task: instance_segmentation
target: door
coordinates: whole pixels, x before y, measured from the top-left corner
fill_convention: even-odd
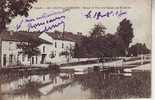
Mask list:
[[[44,64],[45,60],[46,54],[42,54],[41,60],[41,64]]]
[[[3,57],[3,66],[6,66],[6,54],[4,54]]]
[[[34,64],[34,57],[32,57],[32,64]]]

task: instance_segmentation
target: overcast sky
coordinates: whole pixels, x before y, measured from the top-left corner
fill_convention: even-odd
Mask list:
[[[146,43],[147,47],[151,48],[151,24],[150,7],[150,2],[148,2],[152,0],[37,0],[39,1],[35,4],[33,6],[29,13],[29,17],[34,18],[40,16],[45,13],[47,14],[50,13],[63,10],[60,8],[56,10],[52,8],[57,7],[82,7],[79,9],[72,9],[62,14],[66,16],[65,21],[65,31],[73,32],[74,33],[81,32],[85,34],[85,35],[89,33],[89,31],[93,28],[94,24],[100,23],[104,25],[107,29],[106,32],[114,34],[115,33],[120,21],[124,19],[125,18],[129,19],[133,25],[134,33],[135,36],[133,40],[133,44],[138,43],[136,42]],[[103,18],[99,20],[93,19],[86,19],[86,17],[84,15],[90,10],[94,11],[92,12],[99,11],[104,12],[111,11],[111,9],[85,9],[81,8],[84,7],[117,7],[119,6],[130,7],[130,9],[125,9],[124,11],[128,12],[127,13],[126,15],[120,17],[114,16],[107,18]],[[20,22],[20,20],[24,18],[25,17],[19,17],[19,16],[14,19],[13,20],[9,26],[9,29],[12,30],[16,30],[16,24]],[[58,30],[62,31],[62,26],[59,27],[55,29],[56,30]],[[20,30],[26,30],[27,28],[23,26]],[[113,11],[117,11],[115,8]],[[54,30],[50,30],[53,31],[55,31]]]

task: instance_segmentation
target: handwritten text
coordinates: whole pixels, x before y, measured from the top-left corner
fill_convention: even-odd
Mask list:
[[[57,27],[58,27],[62,25],[63,29],[64,29],[65,25],[65,16],[61,14],[65,12],[53,12],[55,13],[51,13],[49,14],[43,13],[42,16],[39,16],[35,18],[27,18],[23,19],[17,24],[16,25],[16,29],[17,31],[20,30],[23,24],[26,25],[28,31],[35,31],[33,30],[37,31],[42,32],[47,32],[47,31],[55,29]]]
[[[112,16],[120,17],[125,15],[128,13],[125,11],[120,10],[118,11],[119,10],[115,11],[111,10],[112,11],[95,11],[89,10],[88,13],[87,12],[84,16],[88,19],[92,19],[91,18],[98,20],[104,18],[114,17]]]

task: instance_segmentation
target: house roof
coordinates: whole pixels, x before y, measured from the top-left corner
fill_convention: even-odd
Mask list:
[[[51,45],[51,43],[43,39],[39,38],[39,36],[43,33],[35,32],[29,32],[25,31],[13,32],[5,31],[0,34],[0,39],[6,41],[13,41],[22,42],[20,41],[25,42],[35,42],[46,43],[50,43]],[[74,34],[71,32],[65,32],[67,31],[63,32],[56,31],[54,32],[45,32],[54,39],[57,40],[62,40],[67,41],[78,42],[85,36]]]
[[[51,43],[40,38],[37,37],[42,33],[34,32],[25,32],[27,31],[14,32],[4,31],[6,32],[2,32],[0,35],[0,39],[5,41],[9,41],[24,42],[36,42],[43,43],[47,43],[51,44]]]
[[[76,42],[80,41],[83,36],[81,35],[82,36],[74,34],[71,32],[65,32],[67,31],[63,32],[56,31],[54,32],[48,32],[46,33],[54,39],[57,40],[64,40],[69,41]]]

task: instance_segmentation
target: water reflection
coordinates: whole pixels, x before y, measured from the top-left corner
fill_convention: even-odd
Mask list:
[[[78,81],[80,85],[81,84],[83,92],[84,91],[90,88],[91,93],[91,97],[89,98],[96,98],[100,99],[105,98],[140,98],[144,97],[146,98],[150,97],[150,82],[150,73],[148,72],[134,72],[133,71],[132,76],[125,76],[122,74],[118,75],[111,73],[107,74],[103,73],[99,72],[101,73],[94,73],[88,74],[84,77],[86,78],[80,78],[82,79],[77,78]]]
[[[38,100],[47,100],[48,98],[69,99],[81,98],[98,99],[109,98],[107,99],[114,98],[149,98],[151,93],[151,92],[150,72],[149,71],[126,73],[119,73],[102,72],[97,71],[93,72],[85,73],[79,72],[81,73],[61,72],[60,73],[54,72],[37,74],[25,75],[20,75],[16,74],[6,75],[1,76],[0,87],[0,100],[25,100],[29,99]]]

